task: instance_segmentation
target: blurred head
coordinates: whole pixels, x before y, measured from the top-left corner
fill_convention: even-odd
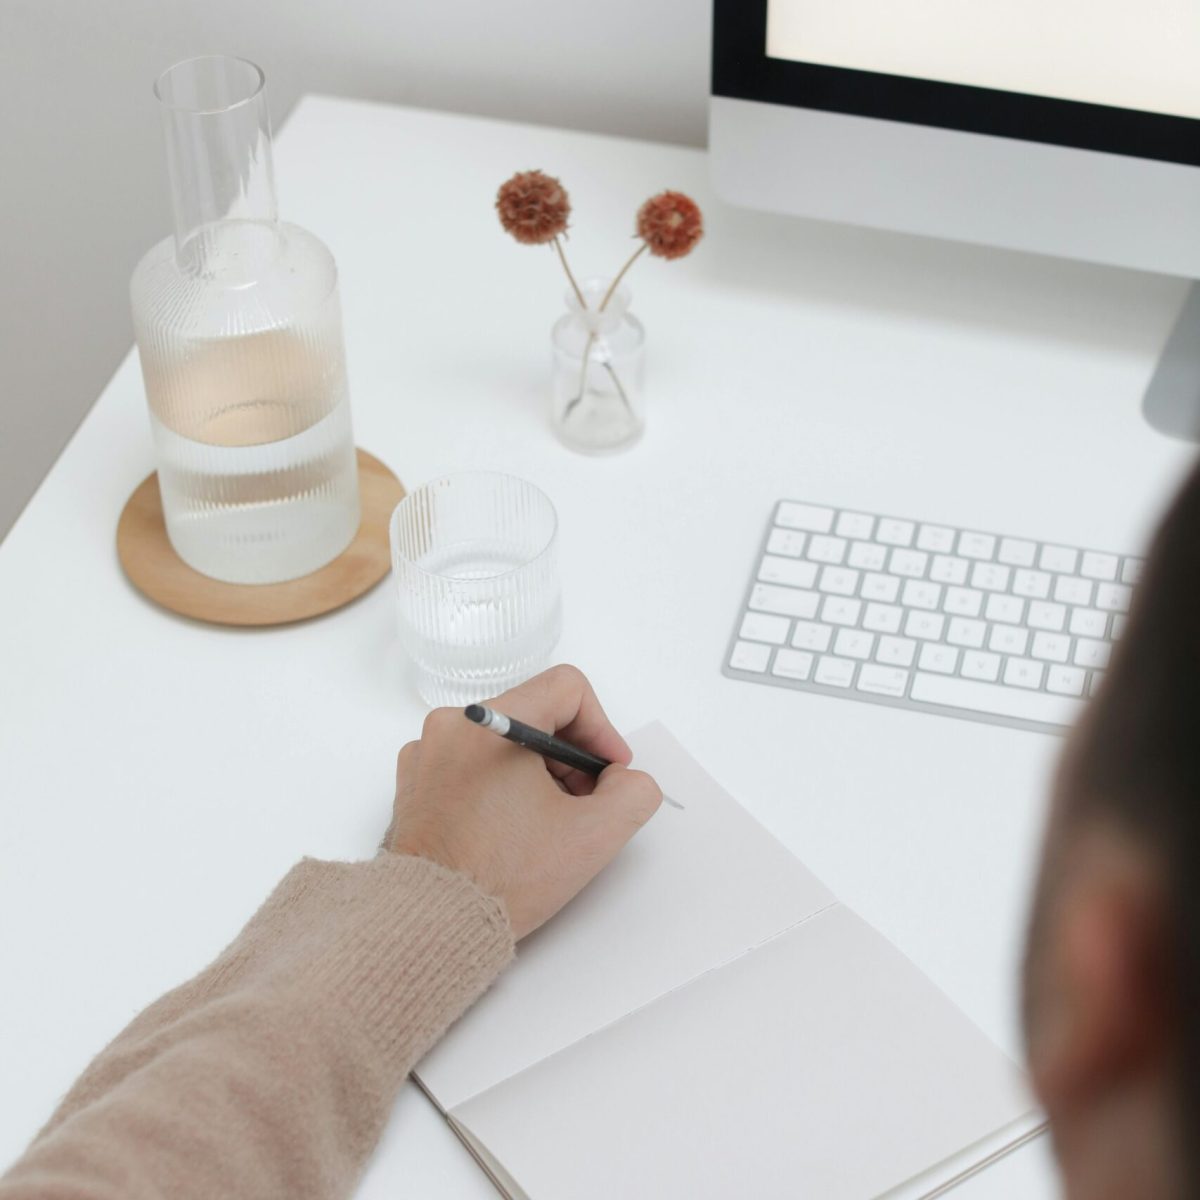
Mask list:
[[[1048,1113],[1069,1200],[1127,1197],[1142,1200],[1200,1195],[1200,838],[1200,470],[1188,480],[1156,537],[1128,622],[1101,690],[1068,742],[1059,771],[1027,946],[1025,977],[1025,1016],[1028,1057],[1036,1089]]]

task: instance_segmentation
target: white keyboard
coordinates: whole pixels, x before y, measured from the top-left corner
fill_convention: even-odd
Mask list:
[[[1037,730],[1057,731],[1073,722],[1102,679],[1144,562],[1137,558],[805,503],[782,501],[771,520],[725,661],[725,674],[741,679]]]

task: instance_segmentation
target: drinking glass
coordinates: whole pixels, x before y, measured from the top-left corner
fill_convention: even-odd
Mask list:
[[[509,475],[483,471],[461,473],[437,479],[413,491],[394,509],[390,532],[401,641],[414,666],[418,691],[430,706],[464,706],[513,687],[545,667],[561,632],[561,594],[557,563],[557,515],[551,501],[533,484]]]

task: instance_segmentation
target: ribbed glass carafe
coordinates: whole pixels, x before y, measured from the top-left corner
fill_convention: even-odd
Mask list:
[[[271,583],[306,575],[333,559],[353,540],[359,523],[359,500],[335,262],[326,247],[311,233],[277,219],[269,124],[262,71],[244,59],[210,56],[184,61],[165,72],[154,85],[164,120],[176,232],[149,250],[130,281],[133,317],[157,453],[159,481],[168,534],[181,558],[199,572],[231,583]]]

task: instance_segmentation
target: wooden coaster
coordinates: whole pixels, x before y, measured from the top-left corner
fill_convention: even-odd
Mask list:
[[[392,511],[405,494],[404,486],[384,464],[360,448],[357,453],[362,519],[356,537],[342,554],[320,569],[304,577],[282,583],[254,585],[230,584],[202,575],[180,560],[167,536],[156,472],[147,477],[131,495],[119,519],[116,546],[121,565],[131,583],[150,599],[173,612],[202,621],[234,626],[266,626],[284,624],[314,617],[336,609],[366,593],[388,574],[390,567],[389,522]]]

